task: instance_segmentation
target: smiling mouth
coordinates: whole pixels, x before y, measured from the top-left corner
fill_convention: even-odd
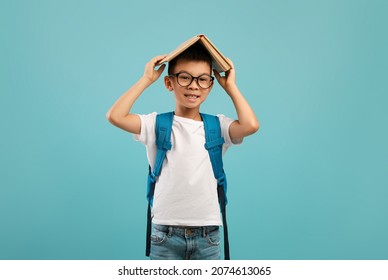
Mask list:
[[[190,99],[198,99],[199,97],[199,96],[191,94],[185,94],[185,98],[186,97]]]

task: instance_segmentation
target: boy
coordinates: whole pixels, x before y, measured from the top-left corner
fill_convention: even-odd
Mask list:
[[[175,109],[171,136],[172,148],[166,155],[161,173],[156,182],[152,211],[151,259],[220,259],[220,238],[219,227],[222,223],[217,195],[217,181],[214,177],[208,151],[204,148],[205,140],[205,134],[200,112],[200,105],[205,101],[213,86],[212,63],[210,55],[202,45],[196,43],[174,59],[169,62],[168,75],[163,78],[167,90],[174,93],[175,99]],[[165,69],[165,64],[155,70],[155,66],[166,56],[162,55],[154,58],[146,64],[144,74],[136,83],[117,100],[107,114],[107,118],[112,124],[133,134],[135,139],[143,143],[146,147],[148,159],[152,170],[155,163],[156,150],[155,139],[155,127],[156,113],[145,115],[139,115],[131,113],[132,106],[145,89],[157,80]],[[256,132],[259,126],[256,116],[236,85],[235,78],[235,71],[232,67],[223,77],[214,69],[214,74],[218,82],[233,101],[238,117],[236,121],[219,114],[222,136],[225,140],[223,147],[223,153],[230,146],[234,144],[240,144],[245,137]]]

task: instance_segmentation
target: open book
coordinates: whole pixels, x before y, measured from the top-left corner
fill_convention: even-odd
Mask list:
[[[200,34],[193,37],[179,45],[176,49],[169,53],[166,58],[159,62],[159,65],[170,61],[176,57],[181,53],[191,46],[197,42],[200,42],[207,50],[211,56],[213,64],[212,67],[219,72],[225,72],[232,68],[230,64],[225,57],[215,46],[205,35]]]

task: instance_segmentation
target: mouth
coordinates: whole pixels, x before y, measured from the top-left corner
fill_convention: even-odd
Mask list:
[[[184,94],[184,96],[190,100],[197,100],[200,96],[199,95],[191,94]]]

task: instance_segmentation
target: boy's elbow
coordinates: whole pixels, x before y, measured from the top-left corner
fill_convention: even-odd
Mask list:
[[[119,123],[119,119],[114,114],[113,115],[111,111],[109,111],[106,113],[106,117],[109,122],[114,125],[117,125]]]
[[[254,121],[252,121],[249,125],[247,129],[247,134],[250,135],[255,133],[259,130],[260,126],[258,121],[256,120]]]
[[[110,109],[106,114],[106,119],[110,122],[112,122],[113,118]]]
[[[255,133],[259,130],[260,126],[259,122],[257,121],[253,123],[252,128],[253,133]]]

